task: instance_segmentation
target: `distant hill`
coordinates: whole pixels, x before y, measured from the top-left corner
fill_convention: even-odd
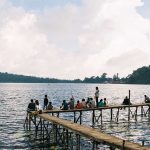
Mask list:
[[[136,69],[138,70],[133,71],[133,73],[124,78],[119,78],[118,73],[111,78],[109,77],[107,77],[107,73],[103,73],[102,75],[98,76],[85,77],[84,80],[77,79],[71,80],[65,80],[53,78],[46,78],[31,76],[20,75],[7,73],[8,72],[4,73],[0,72],[0,83],[102,83],[119,84],[150,84],[150,66],[143,66],[143,67]]]
[[[0,72],[0,83],[70,83],[74,81],[68,80],[63,80],[52,78],[43,78],[31,76],[19,75],[7,73],[4,73]]]
[[[150,66],[143,66],[143,67],[136,69],[138,70],[133,71],[133,73],[129,75],[128,76],[126,79],[126,83],[133,84],[150,84]]]

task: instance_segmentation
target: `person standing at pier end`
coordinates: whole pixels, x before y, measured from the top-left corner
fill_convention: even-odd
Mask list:
[[[99,95],[99,91],[98,87],[96,87],[95,96],[96,103],[96,107],[98,107],[98,101]]]
[[[43,109],[47,109],[48,104],[48,100],[47,95],[45,95],[44,100],[44,105]]]

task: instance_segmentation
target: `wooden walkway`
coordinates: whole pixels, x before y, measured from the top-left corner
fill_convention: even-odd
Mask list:
[[[46,114],[38,114],[38,118],[39,117],[42,119],[64,127],[68,129],[73,131],[74,132],[84,136],[98,142],[103,142],[109,145],[116,146],[114,147],[120,148],[122,149],[124,145],[124,149],[129,150],[150,150],[150,148],[146,147],[142,147],[140,144],[132,143],[134,142],[125,141],[125,143],[124,144],[124,140],[116,137],[114,136],[109,135],[105,133],[103,133],[95,129],[82,125],[77,124],[67,120],[61,119],[57,117]]]
[[[95,123],[100,123],[102,125],[104,122],[104,113],[102,113],[106,110],[111,111],[109,112],[110,120],[106,120],[109,121],[113,121],[118,122],[120,119],[119,115],[121,111],[126,111],[127,111],[126,121],[130,122],[130,121],[133,117],[136,123],[137,119],[137,116],[150,116],[150,104],[148,103],[142,103],[144,104],[127,105],[110,106],[95,108],[76,109],[64,110],[57,109],[51,110],[44,110],[43,113],[48,113],[56,116],[59,117],[59,114],[63,113],[67,113],[71,112],[75,114],[73,114],[74,123],[80,122],[78,123],[82,124],[83,112],[91,111],[92,113],[92,117],[91,122],[92,120],[92,125],[95,125]],[[125,110],[124,109],[124,108],[128,108]]]
[[[111,105],[104,107],[95,108],[91,108],[77,109],[62,110],[58,109],[48,110],[44,110],[43,113],[56,113],[67,112],[71,112],[86,111],[101,110],[114,109],[118,109],[126,107],[128,108],[128,107],[132,108],[136,107],[134,108],[138,107],[149,106],[150,108],[150,103],[141,103],[141,104],[127,105]]]

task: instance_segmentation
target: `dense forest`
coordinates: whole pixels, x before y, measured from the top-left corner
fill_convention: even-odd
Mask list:
[[[150,84],[150,66],[143,66],[143,67],[136,69],[138,70],[133,71],[133,73],[124,78],[119,78],[119,74],[114,74],[112,78],[111,77],[107,77],[107,73],[103,73],[102,75],[98,76],[86,77],[82,80],[78,79],[70,80],[65,80],[53,78],[44,78],[32,76],[28,76],[12,74],[5,72],[7,73],[0,73],[0,83],[104,83],[121,84]]]
[[[31,76],[18,75],[14,74],[4,73],[0,73],[0,83],[62,83],[60,82],[65,83],[63,82],[67,83],[72,81],[70,80],[61,80],[53,78],[43,78]]]
[[[133,71],[133,73],[127,76],[126,81],[126,83],[133,84],[150,84],[150,66],[143,66],[143,67],[136,69],[138,70]]]

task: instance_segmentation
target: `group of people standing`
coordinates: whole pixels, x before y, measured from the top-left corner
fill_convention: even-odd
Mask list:
[[[40,108],[39,102],[40,101],[31,99],[31,101],[28,105],[28,110],[31,111],[38,111]],[[53,109],[52,102],[49,102],[47,96],[48,95],[45,95],[44,100],[43,111],[45,109],[49,110]]]

